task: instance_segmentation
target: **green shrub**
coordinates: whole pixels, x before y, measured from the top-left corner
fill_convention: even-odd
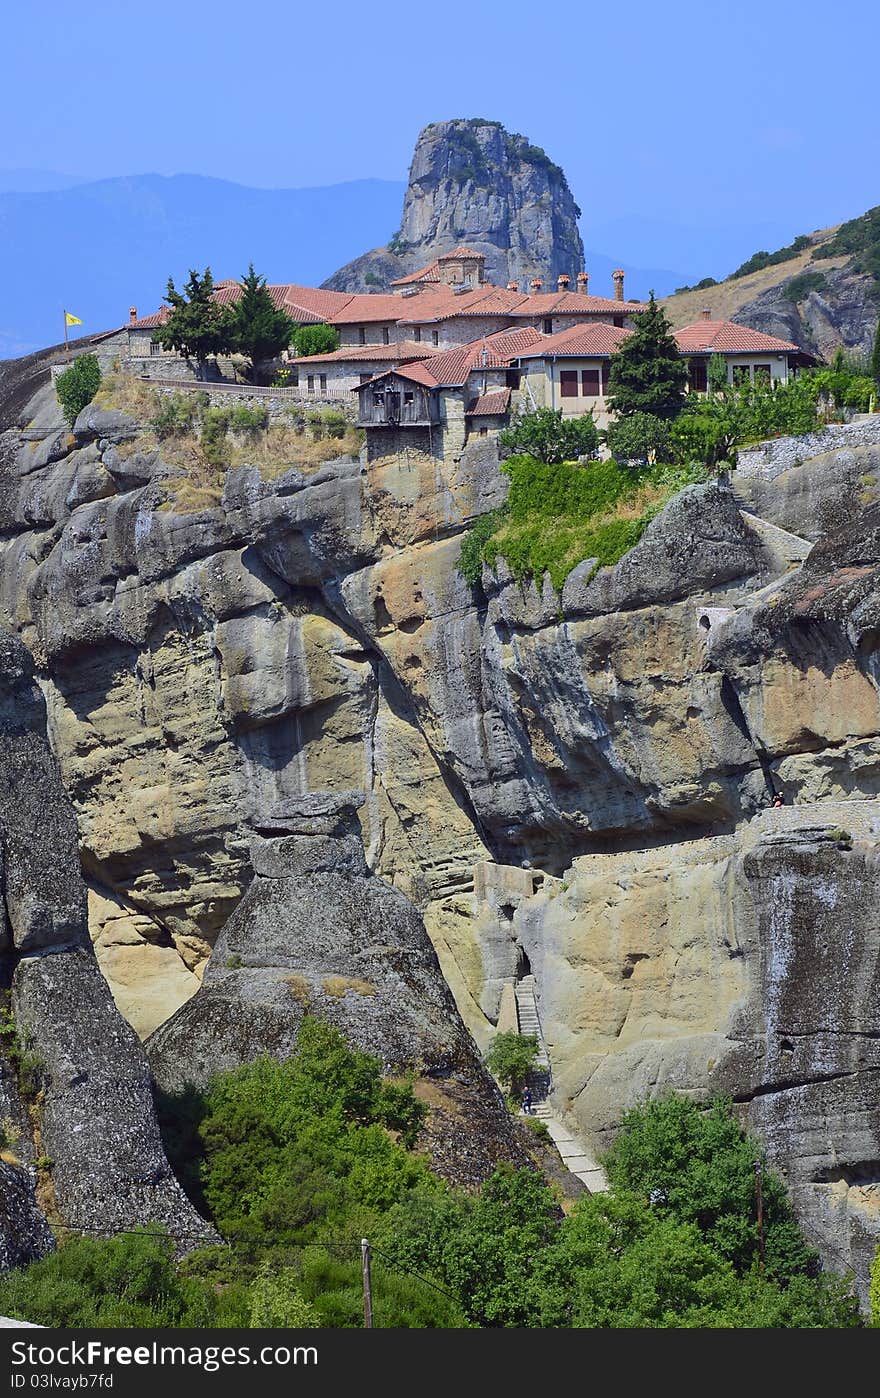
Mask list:
[[[324,436],[333,439],[340,439],[344,437],[349,422],[344,412],[338,409],[326,408],[321,411],[321,419]]]
[[[297,326],[293,333],[292,346],[295,358],[334,352],[339,346],[340,340],[338,331],[332,326],[323,323]]]
[[[481,582],[483,562],[482,554],[484,546],[505,517],[506,511],[499,509],[480,516],[472,522],[462,542],[458,566],[458,570],[471,586],[475,586]]]
[[[192,430],[199,404],[195,395],[178,392],[162,394],[157,410],[149,424],[160,439],[188,433]],[[208,402],[207,395],[200,395]]]
[[[260,1268],[250,1290],[250,1307],[249,1320],[251,1328],[314,1328],[320,1326],[321,1320],[318,1311],[304,1297],[298,1285],[298,1274],[291,1268],[273,1269],[270,1263],[266,1262]]]
[[[207,464],[219,470],[227,468],[231,460],[231,445],[228,439],[228,429],[230,421],[229,409],[217,407],[209,407],[202,410],[200,417],[200,444],[203,455]]]
[[[92,354],[85,354],[75,358],[70,366],[55,378],[55,390],[68,424],[73,425],[78,415],[94,398],[100,386],[101,374],[97,358]]]
[[[244,434],[254,435],[267,429],[269,425],[269,411],[267,406],[249,406],[241,403],[230,410],[228,420],[228,426],[232,431]]]
[[[757,252],[731,274],[730,279],[735,279],[794,258],[810,246],[810,239],[805,235],[798,235],[792,243],[772,253],[765,251]]]
[[[671,460],[671,441],[669,423],[649,413],[636,412],[612,423],[607,430],[606,439],[613,456],[619,462],[634,461],[642,463]]]
[[[813,290],[824,290],[827,286],[827,280],[823,273],[813,271],[805,271],[796,276],[784,285],[782,292],[784,298],[794,303],[800,302]]]

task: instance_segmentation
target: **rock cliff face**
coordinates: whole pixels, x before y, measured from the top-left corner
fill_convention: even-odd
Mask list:
[[[514,1137],[511,1117],[459,1016],[418,911],[405,895],[368,872],[356,811],[364,801],[361,793],[339,792],[293,797],[256,822],[250,853],[254,879],[219,938],[200,991],[148,1040],[149,1061],[160,1087],[173,1092],[266,1053],[284,1058],[294,1051],[299,1024],[307,1011],[337,1026],[350,1042],[379,1058],[388,1074],[414,1074],[416,1093],[429,1105],[429,1118],[418,1147],[428,1150],[435,1170],[462,1185],[479,1184],[501,1160],[525,1165],[527,1159]]]
[[[557,276],[563,272],[573,279],[583,266],[584,251],[577,225],[579,213],[562,170],[524,137],[507,132],[499,123],[474,120],[454,120],[429,125],[419,135],[410,169],[400,229],[387,248],[374,249],[342,268],[323,285],[340,291],[368,291],[410,272],[462,244],[486,254],[486,279],[504,287],[512,279],[522,286],[535,275],[543,279],[545,288],[555,290]]]
[[[880,1231],[875,1041],[880,767],[877,445],[858,423],[787,458],[780,442],[747,458],[733,481],[682,491],[614,569],[575,568],[562,591],[519,586],[502,569],[472,589],[455,570],[464,526],[504,497],[491,439],[474,438],[454,464],[408,454],[285,472],[268,481],[250,467],[229,471],[220,508],[186,513],[175,501],[160,454],[144,452],[135,419],[87,408],[70,433],[45,389],[3,439],[0,608],[35,653],[53,750],[76,813],[81,856],[91,887],[92,939],[117,999],[151,1036],[152,1061],[167,1083],[236,1058],[264,1033],[286,1045],[302,1008],[289,983],[385,1060],[430,1068],[436,1052],[458,1053],[474,1085],[479,1071],[424,941],[416,904],[467,1029],[484,1046],[518,978],[531,971],[554,1072],[555,1107],[601,1146],[635,1097],[674,1086],[698,1096],[728,1090],[787,1176],[804,1223],[830,1265],[864,1267]],[[265,832],[269,811],[291,820],[304,793],[363,792],[358,814],[369,877],[350,828],[328,869],[295,864],[322,831]],[[365,919],[356,924],[323,916],[353,878]],[[785,792],[783,811],[764,810],[771,788]],[[43,921],[29,914],[26,935],[40,938]],[[400,1025],[382,1007],[400,998]]]
[[[62,790],[57,768],[46,741],[44,703],[34,683],[31,657],[7,629],[1,629],[0,648],[0,950],[5,1001],[0,1102],[7,1146],[2,1167],[4,1203],[0,1217],[0,1265],[18,1265],[54,1246],[47,1223],[89,1231],[113,1230],[153,1222],[166,1226],[184,1248],[212,1239],[212,1231],[195,1213],[174,1178],[163,1152],[153,1108],[149,1074],[141,1046],[114,1006],[87,939],[86,892],[80,876],[74,813]]]

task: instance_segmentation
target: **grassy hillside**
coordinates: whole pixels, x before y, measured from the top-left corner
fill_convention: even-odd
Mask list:
[[[679,292],[663,299],[662,303],[665,307],[674,327],[678,328],[697,320],[705,306],[711,310],[713,319],[730,319],[759,296],[816,266],[823,271],[842,266],[849,260],[845,252],[816,263],[812,260],[819,250],[824,250],[838,233],[838,226],[815,231],[810,236],[810,244],[795,256],[742,276],[733,275],[713,286]]]

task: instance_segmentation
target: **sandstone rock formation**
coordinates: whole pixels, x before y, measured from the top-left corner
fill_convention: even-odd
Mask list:
[[[677,495],[615,569],[578,565],[558,597],[549,585],[520,587],[502,567],[473,589],[455,569],[464,528],[503,499],[505,482],[487,439],[474,439],[444,468],[415,452],[263,477],[251,467],[228,472],[221,506],[192,513],[177,501],[160,451],[145,451],[136,419],[88,409],[69,433],[46,389],[0,442],[0,609],[35,652],[54,752],[75,810],[99,959],[170,1083],[222,1063],[223,1038],[209,1038],[211,1007],[275,1025],[281,975],[303,976],[326,1013],[394,1060],[394,1027],[370,1018],[383,998],[323,987],[333,975],[378,984],[390,966],[359,942],[323,938],[310,963],[301,930],[295,954],[276,943],[280,918],[292,923],[291,898],[274,903],[251,863],[285,840],[253,836],[269,811],[312,791],[363,791],[358,814],[372,886],[399,890],[417,905],[463,1020],[482,1048],[520,976],[532,971],[553,1070],[555,1105],[601,1146],[635,1096],[673,1086],[697,1095],[729,1089],[789,1180],[805,1224],[832,1267],[852,1259],[862,1277],[876,1226],[880,1155],[872,1099],[870,964],[876,953],[873,798],[879,793],[876,444],[858,423],[814,445],[799,465],[771,443],[764,464]],[[184,1028],[205,1005],[208,1025],[201,1063],[187,1063]],[[429,1024],[444,995],[433,974],[415,982]],[[292,1035],[300,1006],[284,989],[285,1035]],[[438,1044],[461,1033],[454,1015],[433,1031]],[[761,814],[773,788],[786,794],[785,811]],[[399,922],[407,946],[417,934],[411,910]],[[202,990],[190,997],[224,926]],[[356,969],[373,957],[375,977]]]
[[[311,1013],[339,1028],[351,1043],[379,1058],[389,1075],[416,1074],[415,1092],[429,1104],[430,1116],[420,1145],[428,1150],[436,1170],[459,1183],[473,1185],[486,1177],[500,1160],[526,1163],[522,1150],[515,1140],[510,1115],[461,1021],[418,912],[406,896],[368,873],[356,811],[363,801],[362,793],[338,792],[291,798],[257,821],[251,844],[252,882],[218,940],[201,990],[147,1041],[150,1064],[161,1088],[171,1092],[205,1084],[214,1073],[236,1067],[264,1052],[283,1059],[293,1052],[303,1014]]]
[[[6,629],[0,629],[0,873],[0,950],[4,991],[3,1060],[0,1082],[0,1114],[8,1144],[3,1164],[4,1202],[0,1230],[0,1264],[14,1265],[46,1251],[52,1240],[46,1224],[88,1231],[112,1231],[152,1222],[165,1226],[184,1248],[212,1239],[212,1231],[194,1211],[171,1173],[159,1137],[146,1061],[135,1034],[116,1011],[87,939],[85,888],[79,872],[75,820],[46,741],[44,704],[34,683],[31,659],[20,642]]]
[[[387,248],[374,249],[337,271],[324,285],[339,291],[368,291],[415,270],[463,243],[486,255],[486,278],[501,287],[513,279],[524,289],[531,277],[543,278],[545,289],[556,290],[556,277],[564,272],[573,280],[583,266],[584,251],[577,225],[579,214],[562,169],[523,136],[508,133],[499,123],[476,120],[454,120],[429,124],[419,135],[411,164],[400,229]]]

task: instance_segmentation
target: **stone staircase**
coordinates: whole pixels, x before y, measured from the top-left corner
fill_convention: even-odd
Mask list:
[[[535,1035],[538,1043],[538,1053],[534,1067],[528,1078],[528,1084],[532,1097],[532,1115],[543,1122],[566,1168],[586,1185],[590,1192],[600,1192],[608,1189],[607,1179],[600,1166],[581,1140],[556,1115],[548,1099],[552,1084],[552,1072],[538,1013],[534,977],[528,974],[516,984],[515,991],[519,1033],[525,1035]]]

